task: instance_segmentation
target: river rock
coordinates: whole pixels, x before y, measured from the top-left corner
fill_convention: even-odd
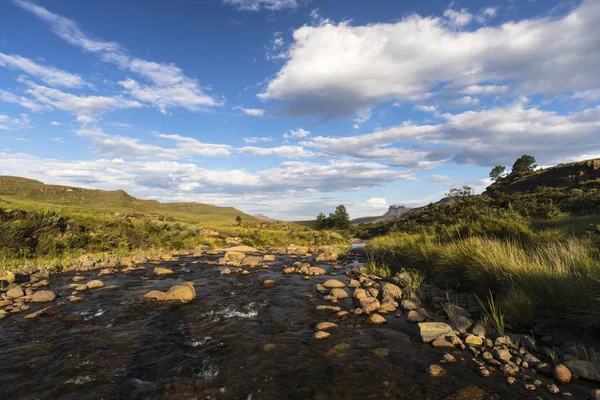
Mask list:
[[[341,311],[341,307],[337,306],[325,305],[320,305],[315,309],[318,311],[326,311],[337,312]]]
[[[353,294],[353,297],[358,300],[360,300],[368,297],[366,290],[362,288],[356,288]]]
[[[396,311],[398,307],[398,303],[393,300],[387,298],[381,303],[380,310],[382,310],[388,312],[394,312]]]
[[[103,282],[100,280],[96,280],[98,279],[87,282],[86,287],[89,289],[101,288],[105,286]]]
[[[13,272],[6,270],[0,269],[0,281],[4,281],[10,283],[8,284],[14,283],[15,279],[15,275]]]
[[[380,304],[379,302],[376,298],[368,297],[360,300],[360,305],[363,312],[367,314],[376,311],[380,308]]]
[[[154,272],[155,275],[160,276],[170,275],[174,273],[171,269],[162,267],[156,267],[153,272]]]
[[[429,374],[429,375],[434,377],[441,376],[445,375],[445,371],[441,366],[437,364],[433,364],[428,367],[427,371]]]
[[[431,342],[431,345],[436,348],[454,348],[454,345],[450,342],[444,339],[436,339]]]
[[[263,260],[263,261],[268,262],[274,262],[276,259],[274,255],[264,255]]]
[[[222,275],[226,275],[231,274],[231,270],[228,268],[224,268],[226,269],[221,270],[220,274]]]
[[[397,299],[401,298],[403,293],[402,289],[396,285],[395,285],[391,283],[384,283],[381,288],[383,298],[390,297]]]
[[[158,290],[152,290],[146,294],[141,298],[144,300],[155,300],[162,301],[166,298],[166,293]]]
[[[21,286],[15,286],[6,292],[6,294],[9,298],[16,299],[20,298],[24,296],[25,296],[25,292],[23,290]]]
[[[450,303],[446,303],[443,307],[447,314],[449,318],[451,318],[455,316],[461,316],[465,318],[470,318],[471,316],[469,312],[463,308],[457,305]]]
[[[475,346],[479,346],[483,345],[483,339],[473,334],[470,334],[466,336],[465,340],[465,344]]]
[[[563,364],[559,364],[553,367],[553,376],[556,381],[560,383],[565,384],[570,382],[572,377],[571,371],[564,365]]]
[[[8,316],[8,313],[4,310],[0,309],[0,320]]]
[[[332,322],[324,321],[326,322],[321,322],[315,326],[315,330],[318,331],[327,331],[332,330],[338,328],[338,325]]]
[[[338,280],[334,279],[329,279],[331,280],[328,280],[322,284],[325,288],[329,289],[338,288],[345,288],[346,286],[347,285]]]
[[[408,312],[407,316],[407,320],[411,322],[422,322],[426,320],[426,317],[423,315],[417,310],[412,310]]]
[[[360,287],[360,283],[356,280],[355,279],[351,279],[349,284],[348,285],[349,288],[358,288]]]
[[[335,261],[337,260],[339,256],[337,253],[333,252],[326,252],[320,254],[316,257],[315,261],[320,262]]]
[[[83,276],[81,276],[77,275],[79,276],[74,276],[72,280],[74,282],[80,282],[85,280],[86,278]]]
[[[504,348],[500,348],[495,350],[493,354],[496,359],[500,361],[507,362],[511,360],[512,356],[509,350]]]
[[[23,318],[27,319],[31,319],[36,318],[42,315],[56,315],[60,312],[57,306],[49,306],[30,314],[27,315]]]
[[[167,291],[164,298],[165,301],[171,301],[188,302],[192,300],[196,297],[196,294],[193,282],[186,282],[183,284],[174,286]]]
[[[53,301],[56,297],[55,293],[51,291],[45,290],[41,290],[33,293],[32,297],[32,301],[35,302],[49,302]]]
[[[376,314],[372,314],[368,319],[368,322],[372,324],[381,324],[386,322],[385,318],[380,315],[375,313]]]
[[[308,275],[310,275],[321,276],[326,274],[326,270],[320,267],[308,267]]]
[[[422,322],[418,324],[419,335],[423,342],[428,343],[438,338],[448,336],[453,336],[453,332],[451,327],[448,324],[440,322]]]
[[[12,304],[13,303],[12,300],[7,300],[9,299],[4,300],[0,299],[0,307],[4,307]]]
[[[466,333],[471,326],[472,326],[473,322],[467,318],[461,315],[454,315],[450,318],[449,322],[453,329],[457,331],[462,333]]]
[[[261,263],[262,262],[260,257],[256,256],[248,256],[243,259],[242,264],[243,266],[247,266],[254,267],[259,266]]]
[[[331,295],[335,297],[336,298],[341,299],[349,297],[348,293],[343,289],[341,288],[335,288],[331,289]]]
[[[277,285],[277,282],[274,280],[266,280],[263,282],[263,286],[267,288],[269,288],[273,287]]]
[[[330,333],[324,331],[318,330],[320,331],[315,332],[314,336],[313,336],[316,340],[320,340],[328,338],[330,335]]]
[[[416,298],[408,298],[401,301],[401,307],[405,309],[406,310],[413,310],[418,309],[422,307],[420,300]]]
[[[589,361],[577,360],[570,360],[562,363],[569,369],[572,374],[584,379],[594,382],[600,383],[600,364]]]

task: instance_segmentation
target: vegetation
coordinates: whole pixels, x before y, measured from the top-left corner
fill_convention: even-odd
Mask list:
[[[345,230],[349,229],[351,227],[351,223],[349,215],[344,205],[338,205],[336,208],[334,213],[330,213],[327,217],[324,213],[320,213],[316,218],[314,224],[314,228],[320,230],[328,229]]]

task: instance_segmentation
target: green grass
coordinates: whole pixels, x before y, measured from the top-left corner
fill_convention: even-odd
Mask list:
[[[585,236],[591,232],[596,232],[600,223],[600,214],[592,214],[594,215],[574,216],[567,216],[555,219],[533,219],[531,223],[532,228],[537,231],[552,229],[562,232],[565,235],[570,235],[580,237]]]
[[[559,237],[553,240],[545,234],[531,237],[529,243],[513,239],[503,239],[475,236],[452,238],[423,234],[394,234],[373,239],[367,247],[379,260],[383,260],[395,270],[405,267],[418,269],[434,282],[447,287],[460,287],[486,298],[490,290],[497,296],[495,306],[501,308],[511,320],[525,325],[534,316],[552,317],[556,321],[564,321],[583,329],[600,329],[600,259],[597,248],[588,239]]]

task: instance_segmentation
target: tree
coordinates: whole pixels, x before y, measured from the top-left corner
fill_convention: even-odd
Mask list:
[[[465,185],[462,186],[462,187],[450,189],[448,193],[446,193],[446,196],[452,198],[462,198],[474,195],[474,191],[472,187]]]
[[[325,229],[327,224],[327,218],[323,212],[319,213],[315,220],[314,225],[315,229],[320,230]]]
[[[515,162],[512,167],[511,176],[520,176],[524,175],[533,170],[537,167],[536,161],[534,157],[530,155],[523,155],[518,158]]]
[[[504,176],[506,168],[505,167],[505,166],[500,165],[496,165],[492,170],[489,175],[491,179],[495,180],[496,181]]]
[[[243,225],[242,224],[242,220],[241,216],[238,215],[235,220],[236,220],[236,222],[238,225],[239,226]]]
[[[330,216],[333,222],[333,226],[337,229],[346,229],[350,228],[351,224],[350,220],[349,215],[344,205],[338,205],[336,208],[334,213]]]

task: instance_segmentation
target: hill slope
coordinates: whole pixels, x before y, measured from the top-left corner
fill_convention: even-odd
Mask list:
[[[255,221],[256,218],[232,207],[220,207],[212,205],[191,202],[185,203],[163,203],[153,200],[142,200],[131,196],[122,190],[109,191],[56,185],[50,185],[34,180],[19,177],[5,176],[0,176],[0,199],[15,205],[26,208],[36,208],[50,206],[69,212],[121,213],[132,214],[141,214],[158,217],[173,218],[185,221],[196,222],[205,222],[219,224],[231,224],[238,215],[247,221]]]

